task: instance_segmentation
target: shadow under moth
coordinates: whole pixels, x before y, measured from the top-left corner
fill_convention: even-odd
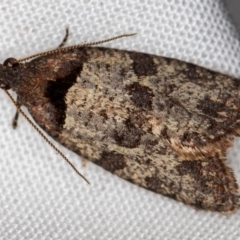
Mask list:
[[[240,136],[240,80],[192,64],[177,60],[143,53],[90,46],[106,41],[67,47],[60,46],[53,51],[37,54],[21,60],[10,58],[0,65],[0,87],[6,91],[11,89],[17,93],[17,106],[26,106],[31,115],[39,126],[57,141],[81,156],[101,166],[107,170],[135,184],[198,208],[225,213],[236,211],[239,207],[239,191],[235,176],[232,171],[226,164],[226,150],[232,146],[234,136]]]

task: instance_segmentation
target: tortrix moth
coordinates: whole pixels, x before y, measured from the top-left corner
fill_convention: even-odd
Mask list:
[[[175,199],[198,208],[226,213],[236,211],[239,207],[239,191],[233,171],[226,165],[226,151],[232,144],[234,136],[240,136],[240,104],[239,100],[240,86],[240,80],[192,64],[177,60],[143,53],[97,47],[87,47],[83,45],[69,48],[60,48],[54,51],[32,56],[33,60],[23,63],[15,59],[7,59],[0,67],[0,87],[5,90],[11,89],[17,93],[19,105],[24,105],[41,128],[56,140],[81,156],[101,166],[107,170],[142,187]]]

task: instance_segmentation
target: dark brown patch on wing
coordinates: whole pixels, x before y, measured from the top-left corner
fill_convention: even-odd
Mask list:
[[[202,167],[201,163],[196,161],[182,161],[176,168],[180,176],[186,175],[199,176],[200,174],[200,170],[201,172]]]
[[[146,177],[145,180],[146,184],[146,188],[156,192],[160,192],[164,195],[168,197],[170,197],[176,199],[176,195],[180,190],[179,186],[178,186],[170,179],[169,179],[165,176],[161,176],[161,178],[157,175],[159,174],[156,174],[151,177]],[[170,187],[171,189],[171,194],[169,191]]]
[[[222,98],[221,102],[214,101],[208,96],[204,96],[206,97],[202,100],[199,100],[198,108],[202,110],[203,113],[207,115],[215,118],[219,117],[219,113],[227,110],[225,106],[225,104]]]
[[[67,106],[65,101],[65,97],[68,91],[76,82],[77,77],[80,73],[82,69],[82,66],[79,66],[74,69],[70,74],[63,78],[56,79],[56,81],[48,81],[47,86],[45,92],[45,97],[47,97],[57,111],[56,119],[56,123],[58,123],[58,126],[63,126],[66,116],[66,112]]]
[[[129,52],[129,55],[130,57],[133,61],[133,69],[135,73],[138,77],[145,76],[149,76],[156,75],[157,73],[157,69],[155,64],[153,60],[153,57],[148,54],[133,52]]]
[[[123,155],[118,153],[112,152],[105,152],[105,151],[101,154],[101,158],[95,161],[94,162],[98,165],[109,171],[114,173],[116,170],[120,170],[126,167],[127,165]]]
[[[206,85],[206,81],[210,81],[215,78],[216,78],[217,73],[213,71],[206,69],[200,68],[199,66],[189,63],[183,63],[187,65],[186,66],[182,72],[184,76],[184,78],[189,79],[187,80],[193,82],[196,84],[200,86],[204,86],[205,83]],[[212,87],[214,87],[213,84]],[[210,84],[209,86],[211,86]]]
[[[192,81],[199,79],[200,76],[199,75],[198,70],[197,72],[198,68],[196,65],[188,63],[190,64],[187,65],[187,69],[182,72],[184,72],[184,76],[185,74],[189,80]]]
[[[233,78],[232,83],[235,88],[240,88],[240,83],[239,79],[234,79]]]
[[[138,146],[139,146],[142,134],[143,134],[143,131],[135,126],[128,118],[124,123],[125,124],[120,124],[114,132],[113,137],[117,144],[124,147],[130,148],[134,148]]]
[[[152,176],[154,177],[148,177],[148,175],[145,179],[146,183],[146,187],[151,190],[154,191],[156,191],[156,189],[161,189],[161,186],[164,184],[162,180],[158,177]]]
[[[126,89],[131,97],[131,99],[138,108],[143,108],[148,110],[152,110],[152,105],[153,97],[154,95],[152,91],[149,87],[143,86],[136,82],[132,84],[127,86]]]

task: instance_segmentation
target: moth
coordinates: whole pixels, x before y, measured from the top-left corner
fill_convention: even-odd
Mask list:
[[[240,136],[240,80],[229,76],[208,70],[190,63],[168,58],[143,53],[98,47],[91,47],[95,43],[76,46],[59,48],[52,51],[34,55],[22,60],[10,58],[0,65],[0,87],[6,91],[11,89],[17,93],[17,107],[25,106],[38,125],[48,134],[63,145],[83,157],[97,164],[107,170],[135,184],[198,208],[225,213],[236,211],[239,207],[239,190],[233,171],[226,165],[226,150],[232,146],[234,136]]]

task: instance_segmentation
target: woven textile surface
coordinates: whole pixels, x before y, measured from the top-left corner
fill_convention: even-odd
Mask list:
[[[55,142],[54,143],[92,184],[88,186],[38,134],[21,115],[17,130],[12,130],[11,121],[15,113],[15,108],[4,92],[0,92],[0,240],[11,240],[86,239],[90,240],[127,239],[240,239],[240,211],[228,216],[215,213],[196,210],[183,204],[141,188],[117,177],[88,161],[83,164],[80,157]],[[65,34],[65,28],[69,27],[70,33],[67,45],[100,40],[122,34],[137,32],[137,35],[102,44],[106,47],[137,51],[175,58],[193,63],[240,78],[240,49],[239,36],[223,3],[219,0],[190,0],[186,1],[168,0],[157,1],[89,0],[65,0],[53,1],[41,0],[31,1],[23,0],[9,1],[3,0],[0,4],[1,33],[0,44],[1,53],[0,58],[1,62],[10,57],[20,58],[57,47]],[[240,181],[240,142],[237,138],[227,155],[229,164],[232,168]]]

